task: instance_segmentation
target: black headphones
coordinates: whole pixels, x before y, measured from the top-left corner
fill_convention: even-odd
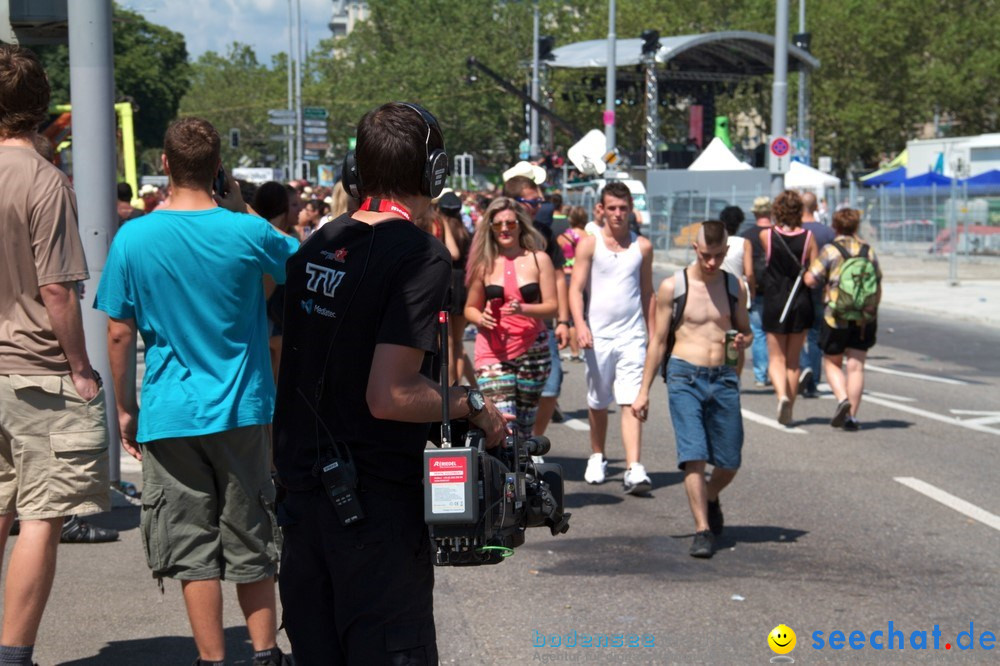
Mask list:
[[[449,171],[448,156],[442,148],[437,148],[431,151],[429,145],[432,127],[438,129],[439,135],[443,135],[436,119],[430,112],[418,105],[405,102],[396,103],[408,107],[420,115],[427,128],[427,132],[425,140],[425,161],[421,181],[421,193],[433,199],[438,197],[444,187]],[[359,168],[356,160],[355,151],[349,151],[345,157],[342,168],[342,181],[344,189],[354,198],[360,200],[362,195],[362,186]]]

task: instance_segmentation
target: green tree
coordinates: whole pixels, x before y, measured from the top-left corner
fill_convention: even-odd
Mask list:
[[[223,136],[222,149],[223,162],[229,169],[245,156],[254,164],[266,164],[268,155],[279,156],[282,150],[281,142],[270,141],[269,136],[280,132],[281,128],[268,123],[268,109],[284,108],[287,103],[285,66],[287,61],[284,53],[274,57],[271,68],[261,64],[250,46],[234,42],[223,56],[212,51],[203,54],[191,65],[191,88],[181,101],[180,114],[202,117],[212,123]],[[230,147],[228,133],[229,129],[239,129],[241,142],[236,150]]]
[[[180,100],[188,86],[189,67],[184,35],[149,22],[139,14],[114,4],[112,24],[116,101],[131,101],[136,108],[135,125],[138,153],[144,148],[160,146],[167,125],[176,115]],[[67,103],[71,101],[70,90],[69,51],[67,45],[38,46],[37,51],[45,66],[52,86],[52,99],[54,103]]]

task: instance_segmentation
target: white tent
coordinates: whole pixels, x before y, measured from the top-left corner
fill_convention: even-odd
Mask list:
[[[751,170],[751,166],[738,160],[719,137],[714,137],[706,148],[688,168],[688,170],[699,171],[724,171]]]
[[[840,180],[836,177],[799,162],[793,161],[790,165],[789,169],[784,178],[784,185],[786,189],[800,189],[809,190],[821,194],[828,188],[832,187],[839,188]]]

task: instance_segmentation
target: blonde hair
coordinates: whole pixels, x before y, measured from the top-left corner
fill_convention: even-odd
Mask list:
[[[520,226],[519,245],[530,252],[546,249],[546,243],[543,237],[534,227],[524,207],[510,197],[498,197],[489,206],[478,224],[472,240],[466,272],[467,285],[472,279],[483,279],[492,271],[495,261],[500,254],[500,248],[493,235],[491,225],[496,215],[502,211],[513,210]]]

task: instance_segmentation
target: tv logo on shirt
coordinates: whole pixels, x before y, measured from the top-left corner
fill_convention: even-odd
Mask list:
[[[347,272],[334,269],[308,262],[305,269],[309,277],[306,287],[309,290],[316,293],[321,293],[328,297],[334,297],[335,291],[342,281]]]

